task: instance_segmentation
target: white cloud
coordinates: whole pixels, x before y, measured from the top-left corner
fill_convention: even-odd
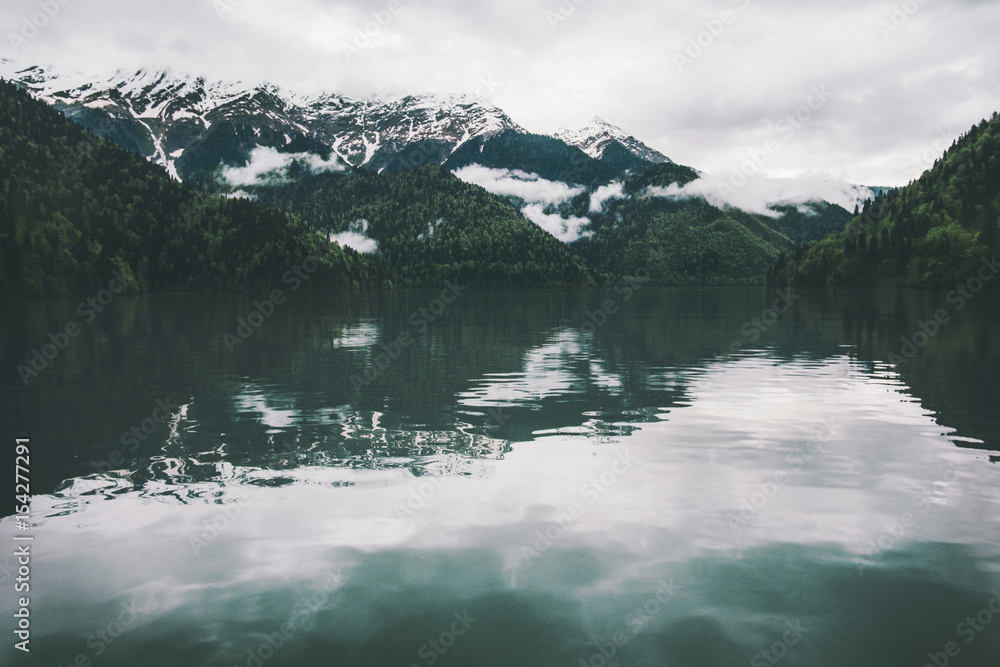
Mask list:
[[[529,203],[522,209],[522,213],[526,218],[564,243],[571,243],[594,233],[585,229],[592,222],[588,219],[571,216],[564,218],[559,213],[544,213],[547,206],[557,206],[586,191],[584,187],[574,187],[562,182],[551,181],[520,170],[496,169],[474,164],[457,170],[453,172],[457,177],[466,182],[479,185],[494,194],[502,196],[516,196]]]
[[[378,244],[376,240],[367,237],[367,233],[369,226],[369,221],[362,219],[351,224],[348,231],[330,235],[330,240],[337,243],[342,246],[350,247],[358,252],[365,254],[370,254],[378,251]]]
[[[563,219],[559,214],[548,214],[544,212],[544,206],[538,203],[534,203],[526,206],[522,209],[522,213],[526,218],[564,243],[571,243],[585,237],[592,235],[591,231],[584,229],[592,222],[587,218],[581,218],[572,216]]]
[[[244,167],[223,167],[222,177],[232,187],[258,185],[273,179],[280,182],[285,180],[287,168],[297,161],[303,163],[314,173],[325,171],[342,171],[347,168],[333,153],[328,161],[310,153],[283,153],[272,147],[258,146],[251,151],[249,160]]]
[[[241,189],[235,191],[231,193],[223,193],[222,197],[233,199],[245,199],[253,201],[257,199],[256,195],[252,194]]]
[[[620,199],[625,198],[624,189],[624,184],[620,182],[615,182],[608,185],[601,186],[591,195],[590,206],[590,213],[596,213],[601,212],[605,201],[613,198]]]
[[[718,207],[729,206],[750,212],[775,217],[781,215],[769,207],[778,204],[801,204],[806,202],[822,200],[839,205],[851,212],[854,207],[873,195],[869,188],[842,182],[817,179],[768,179],[753,177],[737,188],[730,180],[706,175],[683,186],[674,183],[666,187],[651,187],[646,190],[647,195],[680,200],[695,197],[701,197]]]
[[[432,224],[428,224],[427,231],[418,235],[418,241],[425,241],[433,236],[434,234],[444,221],[444,218],[440,218]]]
[[[572,187],[565,183],[544,179],[535,174],[529,174],[521,170],[495,169],[473,164],[454,171],[454,175],[466,182],[480,186],[492,193],[503,196],[516,196],[528,202],[550,205],[557,205],[567,201],[585,191],[584,187]]]

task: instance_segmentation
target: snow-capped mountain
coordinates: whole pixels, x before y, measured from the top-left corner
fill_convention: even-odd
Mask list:
[[[669,158],[637,139],[620,128],[596,116],[591,123],[579,129],[561,129],[552,136],[570,145],[578,147],[590,156],[620,169],[633,169],[639,162],[656,163],[672,162]]]
[[[32,94],[83,125],[163,166],[174,178],[229,192],[265,182],[280,182],[293,162],[310,171],[345,170],[348,165],[379,171],[398,172],[429,164],[441,165],[495,192],[506,191],[510,178],[559,191],[583,186],[595,193],[601,187],[616,189],[626,178],[672,160],[616,126],[597,117],[582,129],[560,131],[551,136],[530,134],[498,108],[478,97],[455,95],[397,95],[358,100],[334,93],[297,94],[271,85],[218,81],[143,69],[97,77],[0,59],[0,75],[28,89]],[[718,204],[767,214],[774,203],[826,199],[852,209],[855,198],[840,196],[842,188],[796,180],[795,197],[786,197],[786,186],[776,196],[771,183],[746,185],[730,197],[713,185],[713,179],[697,171],[700,181],[660,193],[670,198],[701,197]]]
[[[1,60],[0,75],[29,89],[33,95],[64,112],[67,116],[164,166],[174,177],[183,180],[207,178],[222,166],[246,166],[256,149],[269,148],[288,153],[322,154],[326,165],[334,155],[344,165],[364,166],[378,171],[411,168],[429,163],[442,164],[456,149],[471,138],[488,137],[506,130],[524,131],[501,110],[477,97],[425,95],[357,100],[325,92],[302,97],[273,86],[214,81],[162,71],[117,72],[107,77],[94,77],[37,66],[24,67],[13,61]]]

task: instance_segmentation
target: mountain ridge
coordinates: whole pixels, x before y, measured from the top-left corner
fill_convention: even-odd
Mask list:
[[[427,164],[444,164],[462,145],[477,139],[484,142],[506,132],[531,134],[502,110],[480,96],[465,94],[377,94],[365,99],[356,99],[323,90],[306,94],[286,90],[272,84],[214,80],[189,74],[139,68],[95,76],[38,65],[26,65],[10,59],[0,59],[0,74],[66,114],[70,118],[163,166],[175,180],[209,183],[221,163],[229,167],[246,164],[257,146],[283,150],[303,145],[327,159],[332,154],[345,166],[400,172]],[[599,131],[592,124],[575,133],[564,132],[570,146],[580,146],[622,172],[670,160],[623,130],[601,120]],[[558,135],[539,135],[561,140]],[[229,151],[218,147],[229,143]]]
[[[177,180],[204,180],[217,167],[219,158],[232,166],[248,159],[253,145],[284,149],[297,140],[311,142],[336,155],[347,166],[366,166],[377,171],[389,165],[400,151],[421,141],[437,143],[435,149],[423,151],[423,159],[411,160],[410,166],[443,161],[438,155],[443,151],[448,155],[472,137],[490,136],[505,130],[525,131],[499,108],[472,95],[374,96],[367,100],[357,100],[334,93],[319,92],[307,95],[289,92],[271,84],[213,81],[201,77],[140,69],[130,72],[119,70],[110,76],[98,77],[66,73],[42,66],[22,67],[13,60],[0,61],[0,74],[88,128],[100,132],[108,116],[117,118],[127,126],[119,142],[160,164]],[[204,150],[220,135],[236,136],[241,149],[231,156]],[[193,149],[206,154],[194,160],[183,156]]]
[[[169,70],[135,69],[96,76],[0,58],[0,76],[14,82],[77,122],[164,167],[172,177],[210,191],[227,191],[223,170],[250,167],[253,172],[270,165],[254,163],[255,151],[285,166],[293,159],[305,159],[323,169],[361,168],[392,173],[431,164],[459,163],[456,153],[466,154],[462,164],[476,162],[467,144],[474,143],[480,152],[504,134],[518,134],[507,154],[493,155],[492,166],[533,172],[524,156],[527,145],[554,146],[547,139],[561,142],[566,147],[558,151],[572,164],[563,169],[545,168],[546,174],[561,171],[577,178],[576,184],[605,185],[672,160],[617,126],[595,116],[592,122],[574,130],[563,129],[549,135],[531,133],[486,99],[473,95],[376,94],[364,101],[325,91],[287,91],[271,84],[213,80]],[[825,189],[819,188],[813,197],[795,201],[826,200]],[[781,197],[762,203],[766,206],[786,203]],[[742,208],[739,200],[725,203]],[[696,169],[700,177],[712,178]]]
[[[572,146],[576,146],[595,159],[607,162],[626,170],[638,166],[636,160],[656,164],[673,161],[662,153],[648,146],[621,128],[595,115],[590,123],[577,129],[563,128],[550,135]],[[634,158],[629,161],[628,155]]]

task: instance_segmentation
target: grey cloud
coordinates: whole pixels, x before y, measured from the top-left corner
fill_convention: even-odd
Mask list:
[[[584,123],[596,114],[609,119],[673,159],[708,172],[721,172],[766,138],[766,124],[795,108],[812,85],[825,85],[838,94],[765,165],[764,176],[811,175],[881,185],[903,184],[920,171],[913,159],[937,144],[941,127],[962,131],[1000,107],[1000,3],[967,0],[929,0],[886,37],[878,21],[892,21],[893,2],[806,3],[789,0],[760,0],[717,3],[589,0],[399,0],[399,9],[350,60],[342,51],[374,18],[386,16],[390,0],[337,2],[326,0],[176,0],[172,1],[71,0],[15,55],[29,64],[47,63],[89,71],[152,66],[220,78],[270,82],[301,91],[324,89],[362,98],[383,88],[418,92],[477,92],[485,79],[499,83],[489,97],[528,130],[543,132]],[[702,53],[679,72],[673,57],[726,9],[739,14],[719,35],[709,35]],[[12,56],[9,36],[39,9],[38,0],[6,0],[0,54]],[[234,8],[220,17],[216,2],[230,2]]]

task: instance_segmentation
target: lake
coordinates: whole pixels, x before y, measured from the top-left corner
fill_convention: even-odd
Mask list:
[[[13,467],[15,438],[30,439],[31,527],[19,531],[12,515],[13,480],[5,479],[0,564],[3,665],[200,666],[477,666],[994,665],[1000,653],[1000,294],[984,292],[959,302],[946,292],[884,289],[781,292],[766,288],[480,291],[444,285],[441,289],[360,294],[198,295],[119,296],[95,309],[80,297],[2,303],[0,403],[5,449]],[[30,655],[13,648],[17,619],[15,536],[30,536]]]

